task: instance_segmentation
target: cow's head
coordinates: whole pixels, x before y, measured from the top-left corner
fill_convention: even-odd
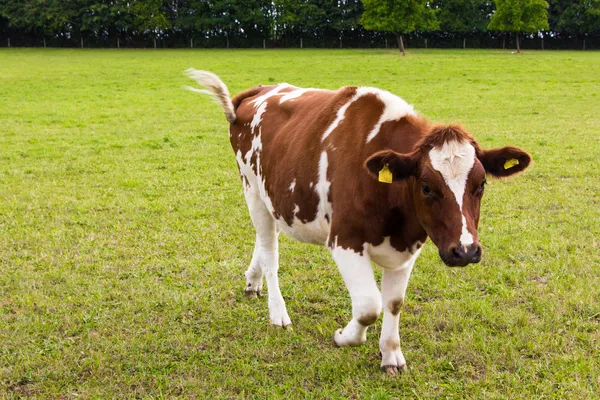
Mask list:
[[[531,160],[530,154],[514,146],[488,150],[481,149],[473,138],[459,126],[436,126],[417,144],[416,150],[408,154],[401,154],[388,149],[374,154],[366,162],[366,166],[370,173],[381,180],[394,183],[408,181],[419,221],[439,250],[440,256],[447,266],[463,266],[480,261],[482,252],[477,233],[480,211],[480,203],[483,196],[487,175],[500,178],[510,176],[527,168]]]

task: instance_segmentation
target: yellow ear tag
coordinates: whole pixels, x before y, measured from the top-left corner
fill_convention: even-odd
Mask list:
[[[383,167],[379,172],[378,180],[381,182],[388,183],[392,183],[393,179],[393,177],[392,173],[389,169],[388,165],[387,164],[383,166]]]
[[[518,160],[513,158],[514,159],[509,159],[505,162],[504,167],[504,169],[509,169],[519,164],[519,162]]]

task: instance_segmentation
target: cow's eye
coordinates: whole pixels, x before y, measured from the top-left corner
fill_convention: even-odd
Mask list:
[[[477,188],[476,193],[477,194],[482,194],[485,188],[487,181],[484,179],[480,186]]]
[[[432,195],[433,192],[432,191],[430,187],[424,182],[422,184],[422,190],[423,194],[427,195],[428,196]]]

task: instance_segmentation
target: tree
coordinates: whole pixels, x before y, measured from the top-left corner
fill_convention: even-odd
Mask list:
[[[516,39],[517,53],[520,53],[520,32],[531,33],[549,29],[547,8],[549,4],[544,0],[494,0],[496,5],[496,10],[492,16],[487,29],[515,33]]]
[[[133,20],[133,16],[129,7],[129,2],[126,0],[90,0],[81,11],[81,32],[91,32],[94,37],[106,39],[110,40],[116,37],[117,47],[120,47],[120,39],[124,31],[131,27]]]
[[[404,45],[402,36],[411,32],[433,30],[439,28],[439,23],[436,18],[435,11],[429,7],[429,2],[426,0],[363,0],[364,12],[361,19],[361,23],[367,30],[371,30],[389,32],[395,34],[399,49],[404,57],[405,54]]]
[[[579,37],[584,36],[584,41],[587,34],[600,33],[600,0],[551,0],[549,11],[550,26],[552,31],[575,35]]]
[[[330,26],[337,31],[340,39],[340,47],[342,47],[343,36],[348,33],[360,29],[360,19],[364,11],[362,2],[359,0],[341,0],[336,2],[335,7],[332,13],[332,22]]]
[[[170,28],[170,24],[165,14],[162,0],[136,0],[131,4],[132,12],[134,15],[134,26],[142,33],[150,32],[152,35],[154,48],[156,48],[156,38]]]
[[[463,36],[463,48],[466,48],[466,36],[470,34],[484,32],[489,22],[489,17],[494,9],[491,0],[438,0],[435,6],[439,9],[438,16],[441,31],[451,33],[456,33]]]

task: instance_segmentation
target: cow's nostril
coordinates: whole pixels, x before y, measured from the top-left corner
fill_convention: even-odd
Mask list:
[[[480,258],[481,256],[482,251],[480,246],[477,246],[474,253],[474,258]]]
[[[462,250],[459,246],[452,248],[452,253],[455,258],[460,259],[464,256],[464,252]]]

